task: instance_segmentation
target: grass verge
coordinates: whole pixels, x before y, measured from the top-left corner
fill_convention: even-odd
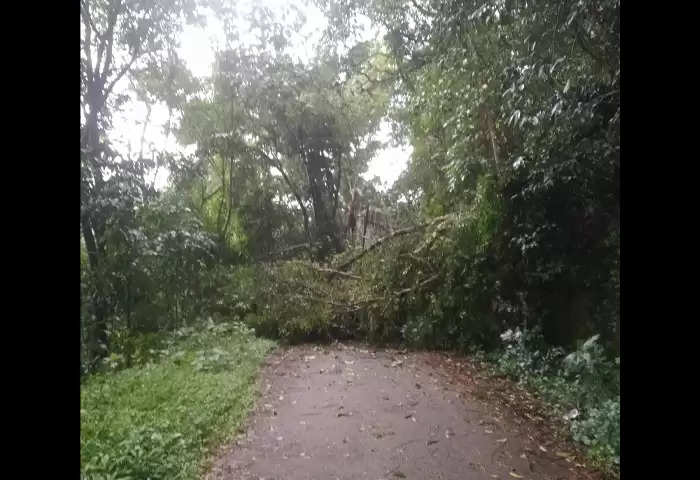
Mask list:
[[[158,361],[112,373],[98,374],[87,380],[81,387],[81,479],[113,479],[196,479],[206,466],[208,457],[213,448],[230,439],[243,422],[254,403],[256,377],[261,361],[274,345],[272,341],[256,338],[251,330],[239,324],[210,324],[204,328],[181,330],[161,349]]]

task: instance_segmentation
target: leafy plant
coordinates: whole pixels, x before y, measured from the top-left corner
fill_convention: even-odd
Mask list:
[[[124,479],[128,478],[179,479],[196,478],[210,449],[226,439],[236,430],[252,405],[256,371],[264,355],[273,345],[271,341],[256,339],[248,328],[239,324],[208,322],[203,327],[182,329],[165,338],[157,359],[145,365],[123,369],[116,373],[94,374],[81,385],[81,478],[92,479],[105,478]]]
[[[557,414],[562,415],[570,424],[572,437],[585,445],[591,458],[605,466],[619,465],[620,445],[620,418],[619,361],[610,361],[599,342],[599,335],[595,335],[580,344],[579,348],[565,355],[563,349],[547,347],[540,330],[507,330],[501,336],[506,348],[490,356],[495,360],[494,366],[497,373],[511,377],[534,389],[549,403]]]

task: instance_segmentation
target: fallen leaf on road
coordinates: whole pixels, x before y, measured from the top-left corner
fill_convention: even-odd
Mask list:
[[[502,438],[504,439],[500,439],[496,440],[496,442],[503,443],[507,442],[507,438]]]
[[[509,472],[509,475],[515,478],[524,478],[524,477],[520,475],[513,472]]]
[[[547,452],[547,449],[544,447],[540,445],[539,448],[542,452]]]

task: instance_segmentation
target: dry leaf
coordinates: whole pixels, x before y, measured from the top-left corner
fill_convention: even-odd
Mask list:
[[[515,478],[524,478],[524,477],[520,475],[513,472],[509,472],[509,475]]]
[[[541,445],[540,444],[539,449],[543,452],[547,452],[547,449]]]

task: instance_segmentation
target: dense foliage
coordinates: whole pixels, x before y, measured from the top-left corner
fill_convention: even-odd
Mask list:
[[[456,244],[455,286],[468,285],[469,295],[453,295],[465,299],[449,316],[471,316],[475,307],[480,317],[490,310],[507,326],[527,322],[540,324],[549,343],[571,345],[575,339],[597,332],[613,347],[619,327],[619,128],[620,124],[619,1],[520,2],[516,1],[462,2],[342,2],[332,4],[340,35],[353,26],[344,20],[351,12],[359,12],[385,25],[387,43],[397,59],[405,106],[396,117],[404,122],[414,151],[401,188],[418,193],[425,216],[468,211],[473,215]],[[452,306],[453,299],[444,299],[445,306]]]
[[[562,348],[548,346],[539,330],[523,331],[517,329],[504,332],[501,337],[506,346],[503,351],[493,355],[495,371],[519,381],[531,387],[545,399],[569,422],[574,439],[584,444],[593,460],[604,466],[620,464],[620,397],[619,356],[613,361],[607,358],[602,346],[598,343],[599,335],[595,335],[581,343],[577,349],[566,355]]]
[[[377,342],[401,342],[411,346],[489,352],[498,372],[524,382],[562,411],[578,410],[570,431],[604,464],[619,462],[620,120],[620,0],[541,2],[510,0],[459,0],[317,1],[329,24],[313,58],[299,60],[292,39],[304,21],[297,9],[252,7],[246,15],[219,2],[190,1],[134,2],[82,0],[81,7],[81,374],[86,380],[81,397],[91,405],[84,421],[83,469],[106,474],[118,464],[126,476],[141,461],[154,478],[192,470],[200,457],[175,454],[198,446],[181,443],[210,434],[155,426],[125,434],[137,417],[126,411],[105,428],[101,401],[116,409],[141,384],[169,390],[194,369],[196,382],[219,399],[205,366],[229,362],[233,344],[255,350],[239,372],[247,380],[265,344],[242,332],[206,340],[220,349],[195,358],[192,348],[183,349],[187,362],[159,354],[170,331],[200,326],[209,318],[224,332],[233,321],[242,321],[260,335],[292,341],[356,338]],[[166,128],[182,145],[196,145],[193,156],[120,152],[110,140],[113,114],[129,100],[166,105],[171,115]],[[177,37],[185,24],[200,22],[206,5],[226,24],[227,38],[209,78],[194,79],[177,53]],[[376,135],[383,119],[392,122],[394,140],[413,147],[408,166],[388,192],[360,176],[382,146]],[[150,179],[158,168],[168,168],[169,184],[158,192]],[[153,455],[153,461],[110,458],[119,443],[129,455]],[[382,34],[368,41],[359,34],[369,22]],[[243,42],[234,26],[246,21],[252,33]],[[134,446],[151,438],[145,451]]]

